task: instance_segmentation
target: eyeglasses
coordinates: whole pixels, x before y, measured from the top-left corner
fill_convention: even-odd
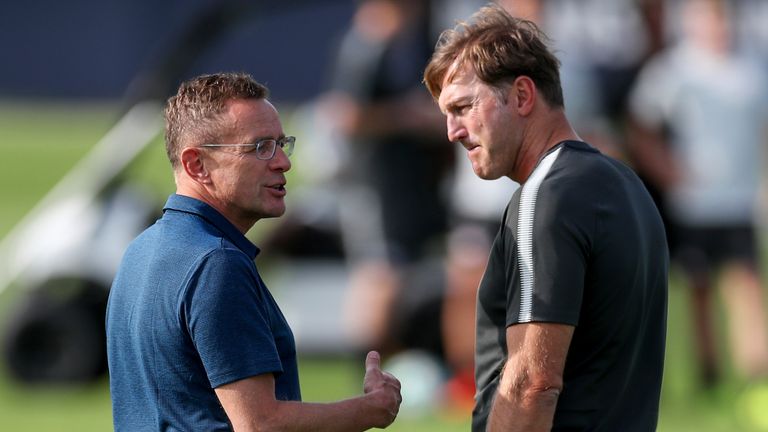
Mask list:
[[[249,150],[245,150],[245,152],[250,153],[255,151],[256,158],[260,160],[271,160],[275,155],[277,147],[280,147],[286,155],[290,157],[294,148],[296,138],[292,136],[287,136],[277,139],[268,138],[259,140],[254,143],[242,144],[203,144],[199,147],[217,148],[222,147],[233,147],[250,148]]]

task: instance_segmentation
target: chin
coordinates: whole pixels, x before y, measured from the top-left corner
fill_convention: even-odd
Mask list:
[[[276,211],[270,212],[262,217],[262,219],[273,218],[275,218],[283,216],[285,212],[285,209],[281,210],[283,211]]]
[[[279,217],[284,215],[286,211],[286,207],[282,207],[278,209],[276,209],[274,210],[269,217]]]
[[[474,172],[478,178],[485,180],[495,180],[501,177],[501,175],[499,174],[488,172],[489,171],[477,170],[475,168]]]
[[[253,213],[257,215],[259,220],[264,219],[274,218],[282,216],[286,211],[286,207],[281,208],[267,209],[263,209],[258,212]]]

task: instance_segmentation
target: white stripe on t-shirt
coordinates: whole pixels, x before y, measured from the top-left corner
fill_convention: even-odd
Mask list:
[[[560,153],[561,147],[549,154],[542,160],[522,187],[519,210],[517,239],[519,268],[521,280],[521,298],[519,316],[519,322],[530,322],[532,318],[532,303],[533,289],[535,284],[533,254],[533,226],[535,214],[535,207],[539,186],[548,173]]]

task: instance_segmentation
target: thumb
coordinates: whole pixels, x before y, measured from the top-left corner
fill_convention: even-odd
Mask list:
[[[366,368],[366,372],[369,372],[373,370],[380,370],[380,354],[376,351],[370,351],[367,355],[365,363]]]

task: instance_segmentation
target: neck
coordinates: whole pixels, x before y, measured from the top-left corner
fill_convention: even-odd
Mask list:
[[[255,223],[255,221],[240,218],[232,211],[218,200],[205,188],[196,183],[191,185],[182,181],[177,181],[177,185],[176,194],[185,196],[199,200],[209,205],[215,209],[237,228],[241,233],[245,235]]]
[[[533,116],[530,122],[524,130],[522,143],[513,167],[513,172],[510,178],[520,184],[524,183],[533,171],[543,155],[563,140],[581,140],[569,123],[562,108],[550,110],[546,115]]]

